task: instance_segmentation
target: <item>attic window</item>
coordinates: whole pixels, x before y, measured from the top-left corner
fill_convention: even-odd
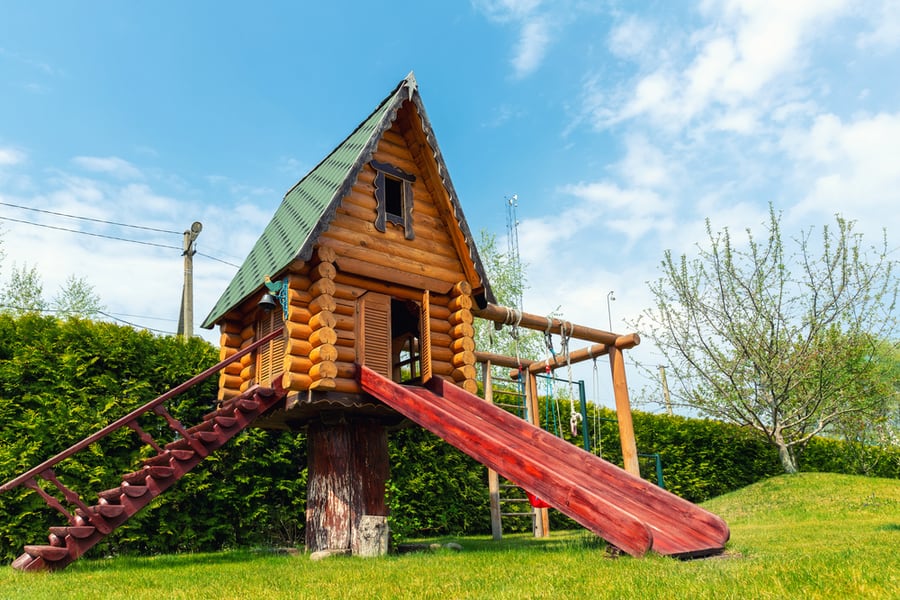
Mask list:
[[[386,232],[387,223],[404,228],[405,239],[410,240],[414,239],[412,224],[413,201],[412,184],[415,180],[415,176],[389,164],[371,160],[371,165],[376,172],[375,183],[375,195],[377,203],[377,213],[375,223],[376,229],[381,232]]]

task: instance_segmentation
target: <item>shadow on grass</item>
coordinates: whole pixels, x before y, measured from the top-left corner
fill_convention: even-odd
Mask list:
[[[455,537],[450,536],[409,540],[412,544],[438,544],[442,546],[449,543],[461,544],[463,552],[497,552],[514,551],[553,552],[564,552],[576,550],[597,551],[604,551],[607,546],[604,540],[591,533],[584,531],[571,530],[553,532],[549,538],[534,538],[531,534],[519,533],[506,535],[500,540],[494,540],[490,537],[475,536]]]
[[[82,559],[67,567],[66,572],[76,571],[82,573],[127,570],[183,568],[193,565],[217,565],[247,563],[262,557],[271,558],[278,556],[291,556],[266,550],[240,549],[242,550],[224,550],[220,552],[173,554],[152,556],[130,555],[119,555],[106,558]]]
[[[550,538],[535,538],[528,534],[510,534],[497,541],[489,537],[456,537],[450,536],[409,540],[403,542],[426,545],[439,544],[440,548],[408,553],[402,556],[440,552],[459,552],[445,548],[444,544],[460,544],[463,553],[539,552],[546,553],[579,551],[602,552],[606,550],[606,542],[595,535],[582,531],[553,532]],[[217,552],[175,554],[151,556],[122,555],[106,558],[81,559],[68,567],[67,572],[76,571],[80,573],[102,572],[125,569],[134,570],[151,570],[189,567],[193,565],[216,565],[248,563],[258,560],[293,556],[270,549],[240,549]],[[388,557],[401,556],[393,551]],[[299,558],[306,556],[301,549]],[[333,557],[339,559],[352,557]]]

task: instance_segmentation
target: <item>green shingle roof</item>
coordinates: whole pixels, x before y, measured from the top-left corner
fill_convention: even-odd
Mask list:
[[[230,310],[263,287],[263,280],[266,275],[275,277],[296,259],[308,260],[318,237],[332,219],[341,200],[349,191],[363,165],[369,160],[384,132],[389,129],[404,101],[415,100],[440,167],[442,177],[450,192],[457,218],[469,243],[469,250],[479,272],[485,281],[482,267],[439,152],[419,98],[414,74],[410,73],[346,139],[287,193],[267,226],[240,268],[204,321],[202,327],[211,328]]]

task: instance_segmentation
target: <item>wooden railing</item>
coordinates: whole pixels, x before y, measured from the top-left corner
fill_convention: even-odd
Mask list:
[[[34,489],[34,476],[40,476],[56,484],[52,468],[59,463],[123,427],[131,427],[143,438],[141,429],[137,424],[137,419],[152,410],[165,418],[176,430],[180,429],[180,424],[169,416],[163,404],[167,401],[202,382],[225,367],[282,334],[284,328],[279,328],[231,356],[124,416],[51,458],[0,486],[0,495],[23,484]],[[178,431],[184,437],[185,431]]]

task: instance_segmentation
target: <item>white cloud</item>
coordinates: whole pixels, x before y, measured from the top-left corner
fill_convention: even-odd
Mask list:
[[[24,152],[15,148],[9,147],[0,147],[0,166],[10,166],[22,163],[26,160],[26,156]]]
[[[608,37],[607,44],[612,53],[619,57],[640,60],[647,55],[652,42],[655,31],[652,25],[634,15],[630,15],[612,28]]]
[[[766,106],[781,95],[793,90],[782,89],[778,81],[788,73],[798,73],[807,65],[810,49],[808,42],[827,31],[827,26],[850,7],[846,0],[796,0],[789,2],[773,3],[756,0],[709,0],[701,5],[700,11],[710,24],[693,32],[683,32],[682,37],[657,36],[631,47],[624,41],[637,21],[627,20],[614,29],[609,41],[611,50],[618,55],[635,58],[641,53],[666,58],[655,61],[648,70],[640,72],[616,92],[599,99],[594,89],[585,90],[584,98],[588,110],[594,114],[597,127],[604,128],[627,120],[645,117],[670,130],[696,125],[698,118],[708,125],[742,133],[752,131],[754,123],[747,106]]]
[[[472,5],[489,19],[500,24],[516,26],[519,30],[517,40],[512,52],[511,62],[515,78],[524,78],[538,69],[544,60],[548,48],[553,40],[552,31],[556,25],[556,18],[551,18],[551,9],[554,15],[565,15],[567,11],[556,5],[543,10],[542,0],[473,0]]]
[[[530,74],[538,68],[543,60],[550,41],[550,37],[546,23],[541,19],[533,19],[524,23],[521,30],[516,54],[512,61],[516,77],[523,78]]]
[[[860,34],[857,39],[857,44],[861,49],[878,50],[886,51],[894,49],[900,46],[900,3],[895,0],[881,0],[881,3],[869,3],[868,7],[873,7],[869,16],[873,29]]]
[[[670,171],[671,162],[658,147],[650,143],[645,135],[637,133],[626,136],[626,154],[624,158],[617,166],[617,170],[627,184],[641,188],[659,188],[669,183],[671,179]]]
[[[900,206],[900,113],[882,113],[843,119],[833,114],[825,114],[817,118],[810,129],[792,131],[784,136],[783,145],[787,153],[797,164],[798,176],[808,191],[804,199],[794,209],[795,216],[813,214],[826,217],[838,213],[858,221],[863,229],[876,234],[883,226],[896,233],[900,226],[900,211],[884,208]]]
[[[88,171],[107,174],[122,180],[131,179],[142,179],[143,175],[141,171],[126,160],[116,157],[101,157],[77,156],[71,160],[76,165]]]

